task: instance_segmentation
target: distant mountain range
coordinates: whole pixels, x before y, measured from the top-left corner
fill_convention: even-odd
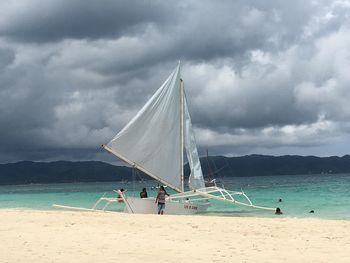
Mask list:
[[[248,155],[250,156],[234,157],[213,156],[201,158],[202,167],[204,175],[211,178],[247,176],[287,175],[306,174],[327,174],[350,173],[350,155],[346,155],[342,157],[332,156],[333,157],[295,156],[282,156]],[[0,164],[0,184],[4,185],[9,184],[50,183],[83,182],[98,182],[111,181],[132,180],[132,172],[131,168],[123,166],[117,166],[102,162],[95,161],[75,162],[64,161],[50,162],[37,162],[23,161],[23,162]],[[185,175],[188,176],[189,172],[189,168],[187,164],[185,167]],[[144,179],[148,177],[144,175],[140,176]]]
[[[23,161],[23,162],[0,164],[0,184],[17,184],[40,183],[57,183],[80,182],[97,182],[112,181],[129,180],[131,177],[131,170],[129,167],[121,166],[115,166],[107,163],[95,161],[73,162],[66,161],[46,162],[39,162]]]

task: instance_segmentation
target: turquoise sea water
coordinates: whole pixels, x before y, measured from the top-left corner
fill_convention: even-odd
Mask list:
[[[220,180],[227,189],[240,191],[242,189],[256,205],[275,207],[280,207],[284,213],[282,217],[306,217],[332,219],[350,219],[350,174],[338,174],[336,175],[308,175],[278,176],[238,177]],[[157,194],[155,190],[151,190],[151,186],[157,185],[155,181],[146,181],[144,182],[137,182],[79,183],[38,185],[26,185],[0,186],[0,208],[23,208],[45,210],[51,210],[54,203],[72,206],[91,208],[98,198],[105,194],[106,196],[115,197],[114,189],[124,188],[128,190],[127,194],[130,195],[138,194],[142,187],[147,187],[150,196]],[[271,212],[253,210],[230,205],[213,201],[207,215],[238,216],[257,216],[261,217],[274,216]],[[110,207],[118,212],[123,210],[123,204],[114,204]],[[313,214],[309,213],[310,210],[315,210]],[[277,201],[281,198],[282,202]]]

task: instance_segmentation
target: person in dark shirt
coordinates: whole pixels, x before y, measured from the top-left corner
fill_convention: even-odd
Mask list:
[[[158,205],[158,213],[159,215],[163,215],[165,207],[165,195],[169,196],[169,195],[166,191],[163,186],[160,186],[159,192],[158,192],[155,203],[159,204]]]
[[[280,208],[277,207],[275,213],[277,215],[282,215],[283,214]]]
[[[141,192],[140,193],[140,198],[147,198],[148,196],[146,189],[147,188],[143,188]]]

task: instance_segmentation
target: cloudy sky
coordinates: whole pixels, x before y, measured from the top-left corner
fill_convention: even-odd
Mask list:
[[[109,154],[100,149],[100,145],[109,141],[133,116],[174,69],[179,59],[183,62],[182,72],[200,154],[204,155],[206,148],[212,154],[233,156],[257,153],[276,155],[292,154],[326,156],[348,154],[350,147],[350,2],[345,0],[285,1],[238,0],[232,1],[187,1],[47,0],[1,0],[0,8],[0,163],[24,160],[48,161],[55,160],[112,160]]]

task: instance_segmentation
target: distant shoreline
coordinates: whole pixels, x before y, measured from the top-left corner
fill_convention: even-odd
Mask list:
[[[234,157],[210,156],[208,158],[201,158],[201,163],[204,175],[210,178],[237,177],[270,176],[301,175],[323,174],[328,175],[350,173],[350,155],[346,155],[342,157],[333,156],[329,157],[301,156],[282,156],[248,155],[250,156]],[[132,170],[130,167],[114,165],[98,161],[86,161],[72,162],[68,161],[40,162],[23,161],[15,163],[0,164],[0,185],[16,185],[39,184],[104,182],[132,181]],[[189,170],[188,165],[184,166],[185,176],[188,176]],[[150,179],[146,175],[139,173],[139,177],[145,180]],[[208,174],[211,170],[213,174]]]
[[[116,183],[120,184],[125,183],[132,183],[132,180],[126,181],[120,180],[122,181],[114,180],[112,181],[81,181],[61,182],[56,182],[36,183],[30,183],[10,184],[0,184],[0,186],[27,186],[31,185],[35,186],[44,185],[67,184],[80,184],[101,183]],[[308,176],[314,176],[318,175],[322,176],[333,175],[337,176],[342,175],[349,175],[350,177],[350,172],[348,173],[327,174],[303,174],[283,175],[264,175],[264,176],[269,177],[274,177],[295,176],[305,177]],[[149,178],[144,178],[143,181],[156,181],[155,179]],[[245,176],[251,178],[258,177],[262,177],[262,176],[251,175],[247,176]],[[228,178],[242,178],[242,176],[232,176]],[[224,179],[229,177],[216,177],[216,179]]]

